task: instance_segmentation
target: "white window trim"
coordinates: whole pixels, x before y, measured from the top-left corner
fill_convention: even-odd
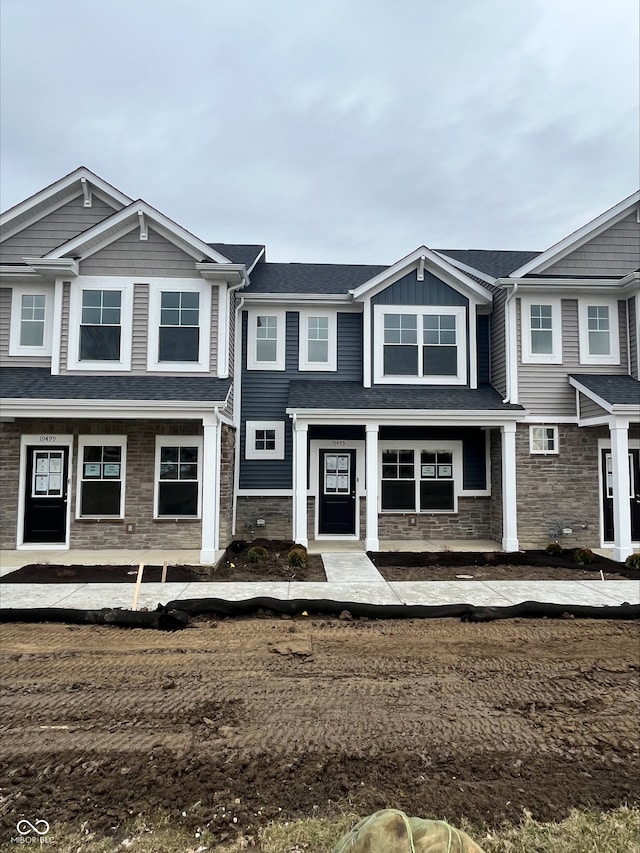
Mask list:
[[[379,384],[459,385],[467,385],[467,310],[465,306],[421,306],[385,305],[374,305],[374,383]],[[453,376],[410,376],[404,375],[384,376],[384,318],[386,314],[433,315],[451,315],[456,316],[457,375]],[[418,322],[418,345],[420,354],[423,345],[421,341],[422,325]],[[421,356],[418,360],[418,368],[421,369]]]
[[[531,455],[556,456],[559,454],[558,438],[558,426],[546,424],[532,424],[529,428],[529,449]],[[540,429],[546,430],[553,429],[553,436],[554,450],[538,450],[534,449],[534,432]]]
[[[316,310],[312,309],[307,309],[299,311],[299,371],[337,371],[337,312],[325,310],[321,308]],[[328,321],[328,359],[324,362],[312,362],[308,360],[308,343],[309,321],[310,317],[326,317]]]
[[[458,499],[460,495],[464,495],[463,486],[463,441],[404,441],[387,441],[379,443],[378,452],[378,481],[379,485],[378,512],[385,515],[409,515],[458,514]],[[414,451],[414,475],[420,466],[419,455],[422,450],[429,451],[451,452],[453,461],[454,505],[453,510],[419,510],[419,485],[421,477],[414,477],[416,504],[416,510],[382,510],[382,462],[383,450],[409,449]]]
[[[162,436],[156,435],[154,473],[153,520],[181,519],[190,520],[200,520],[202,515],[203,462],[203,437],[198,435]],[[171,515],[159,515],[158,506],[160,475],[160,454],[161,448],[170,446],[196,446],[198,450],[198,493],[197,514],[177,516]]]
[[[557,297],[551,297],[541,293],[539,296],[521,297],[520,301],[521,319],[521,358],[523,364],[562,364],[562,308],[561,299]],[[552,352],[548,354],[532,353],[531,348],[531,305],[550,305],[552,309]]]
[[[69,339],[67,359],[67,368],[71,370],[102,371],[108,372],[117,371],[129,371],[131,367],[133,298],[133,280],[116,277],[81,276],[72,282],[70,290],[69,323]],[[82,293],[84,289],[101,290],[116,290],[121,292],[121,340],[120,359],[116,361],[81,361],[79,357],[80,329],[82,313]]]
[[[285,440],[284,421],[246,421],[245,446],[245,459],[250,460],[280,460],[285,458]],[[275,430],[275,450],[260,450],[255,448],[256,430]]]
[[[127,436],[114,435],[79,435],[78,442],[76,496],[76,503],[75,516],[76,520],[103,518],[107,520],[114,520],[123,519],[125,515],[126,467]],[[110,515],[106,516],[96,515],[81,515],[81,494],[83,479],[83,451],[86,446],[121,446],[121,494],[119,515]]]
[[[286,309],[273,309],[267,306],[263,308],[252,308],[247,311],[247,370],[270,370],[285,371],[286,335]],[[256,357],[257,331],[257,320],[259,316],[274,316],[277,320],[276,359],[272,362],[258,361]]]
[[[596,296],[591,298],[581,298],[578,303],[580,364],[620,364],[620,353],[618,300],[605,297],[601,298]],[[589,351],[588,307],[605,306],[609,308],[609,321],[610,327],[609,331],[610,349],[609,355],[592,355]]]
[[[196,280],[178,280],[161,278],[149,282],[149,311],[147,369],[151,372],[208,372],[210,368],[211,306],[211,286],[205,282],[200,283]],[[162,362],[158,361],[159,343],[159,333],[161,313],[161,296],[162,292],[195,292],[199,294],[199,356],[197,362]]]
[[[54,287],[46,285],[12,284],[9,350],[9,356],[52,356]],[[43,295],[45,299],[45,312],[43,346],[24,346],[20,344],[22,295]]]

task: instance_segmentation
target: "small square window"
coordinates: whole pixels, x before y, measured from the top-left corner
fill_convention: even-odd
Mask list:
[[[530,453],[546,455],[551,454],[558,454],[558,428],[554,426],[530,426]]]
[[[246,421],[245,458],[257,460],[284,459],[285,454],[284,431],[284,422],[276,421]]]

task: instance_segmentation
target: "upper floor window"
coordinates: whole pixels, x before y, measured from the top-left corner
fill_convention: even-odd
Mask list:
[[[420,309],[391,306],[375,306],[376,315],[375,344],[375,381],[381,383],[398,381],[401,377],[404,382],[419,382],[427,384],[464,384],[467,380],[466,311],[464,307],[440,306]]]
[[[299,370],[333,371],[337,370],[337,317],[335,312],[329,314],[311,310],[307,311],[300,311],[299,346]]]
[[[129,370],[131,361],[132,284],[119,279],[93,278],[78,279],[71,286],[69,317],[69,335],[68,368],[76,369]]]
[[[559,299],[539,299],[526,297],[521,299],[522,351],[522,363],[562,363],[561,317],[561,303]]]
[[[247,369],[252,370],[285,370],[285,350],[286,314],[284,310],[273,310],[252,309],[248,313],[247,340]]]
[[[156,282],[150,283],[149,308],[149,324],[148,369],[162,371],[204,371],[209,369],[210,359],[209,350],[211,299],[210,285],[191,282],[171,281],[161,285]]]
[[[12,290],[11,321],[9,355],[51,355],[52,343],[52,288],[35,287],[30,285],[15,285]]]
[[[617,300],[580,300],[579,309],[580,364],[618,364],[620,360],[618,324],[618,309]]]

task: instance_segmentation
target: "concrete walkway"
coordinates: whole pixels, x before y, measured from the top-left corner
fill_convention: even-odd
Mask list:
[[[219,598],[236,601],[257,597],[270,597],[284,600],[301,599],[325,599],[342,602],[357,602],[377,604],[414,604],[435,605],[464,603],[479,606],[505,606],[530,600],[548,603],[616,606],[625,603],[640,604],[640,582],[632,580],[626,581],[406,581],[386,582],[365,553],[332,551],[322,554],[327,582],[293,582],[165,583],[142,583],[138,606],[155,609],[158,603],[166,604],[169,600],[191,598]],[[135,579],[133,574],[131,583],[55,584],[1,584],[0,589],[0,608],[58,607],[76,609],[98,609],[104,607],[131,608]],[[144,561],[150,564],[161,562],[169,556],[165,554],[158,559]],[[16,569],[4,566],[3,574]]]

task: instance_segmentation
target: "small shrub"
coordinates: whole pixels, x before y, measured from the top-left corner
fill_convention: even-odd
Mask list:
[[[556,542],[552,542],[545,548],[545,553],[552,554],[556,555],[562,553],[563,549],[561,545]]]
[[[289,551],[287,555],[287,562],[290,567],[305,567],[307,562],[307,550],[302,546],[298,545],[294,545]]]
[[[267,561],[268,557],[268,552],[264,547],[260,546],[254,546],[248,550],[247,554],[249,561],[254,563]]]
[[[591,564],[595,560],[595,556],[590,549],[583,549],[577,548],[574,552],[573,558],[576,564],[580,566]]]
[[[625,567],[628,569],[640,571],[640,553],[636,553],[628,556],[625,562]]]

